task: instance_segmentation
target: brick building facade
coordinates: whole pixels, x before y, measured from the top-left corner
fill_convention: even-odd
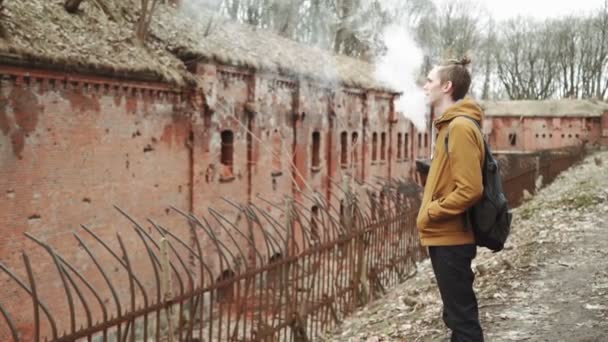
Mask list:
[[[525,101],[490,101],[481,103],[485,110],[486,118],[484,124],[484,133],[488,135],[489,141],[496,151],[535,151],[559,148],[584,144],[593,145],[607,144],[608,140],[608,133],[606,129],[608,120],[608,103],[590,100],[565,100]]]
[[[218,212],[240,230],[247,229],[237,209],[222,198],[257,204],[280,223],[286,219],[269,201],[281,206],[283,196],[291,196],[314,212],[313,196],[321,196],[335,208],[340,208],[342,177],[350,174],[356,192],[373,192],[377,178],[413,177],[415,159],[429,155],[428,133],[418,132],[410,122],[395,112],[393,105],[398,94],[372,80],[372,65],[303,46],[266,32],[255,32],[227,22],[206,38],[206,48],[190,42],[175,48],[172,32],[184,32],[182,28],[166,29],[167,16],[151,28],[156,36],[163,38],[167,48],[155,55],[146,54],[143,64],[131,66],[121,50],[112,58],[77,51],[88,47],[65,46],[61,36],[51,33],[35,42],[19,40],[29,33],[32,40],[42,29],[37,22],[27,27],[20,18],[41,9],[52,17],[61,32],[70,37],[69,28],[78,27],[72,34],[86,40],[96,39],[86,23],[96,16],[103,16],[96,7],[86,3],[78,16],[66,15],[61,7],[44,1],[6,4],[12,21],[7,30],[16,37],[0,46],[0,204],[0,226],[4,230],[0,242],[0,260],[27,280],[20,253],[27,250],[40,284],[39,295],[59,317],[68,317],[65,299],[59,294],[61,281],[47,252],[25,237],[25,232],[51,245],[68,260],[90,266],[88,255],[79,247],[73,232],[90,242],[77,228],[82,224],[95,231],[102,240],[113,241],[117,232],[133,254],[132,265],[149,262],[144,249],[129,222],[113,208],[114,204],[140,220],[153,219],[188,241],[188,221],[169,208],[174,207],[209,219],[212,226]],[[3,274],[0,302],[12,312],[28,297]],[[285,53],[310,57],[292,64],[281,56],[250,57],[244,54],[272,50],[281,45]],[[31,323],[23,317],[13,317],[27,341],[32,334]],[[98,256],[108,269],[118,272],[118,263],[100,250]],[[104,284],[100,275],[91,268],[81,270],[92,284]],[[212,271],[218,277],[237,265],[223,265],[211,260]],[[211,259],[216,255],[212,241],[201,235],[204,249]],[[103,50],[115,37],[103,37],[94,49]],[[162,5],[163,16],[176,15],[176,9]],[[153,274],[141,274],[145,286],[152,286]],[[189,26],[189,35],[205,29],[203,24]],[[263,257],[267,260],[281,255],[280,249]],[[233,44],[244,35],[249,45]],[[333,65],[331,72],[321,70],[325,65]],[[68,322],[61,320],[59,326],[66,329]],[[109,290],[100,297],[110,299]],[[141,47],[121,47],[136,51]]]

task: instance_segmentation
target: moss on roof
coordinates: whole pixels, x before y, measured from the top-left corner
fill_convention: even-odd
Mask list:
[[[195,82],[195,78],[187,70],[183,60],[190,58],[200,58],[215,61],[222,64],[275,72],[293,77],[311,78],[323,82],[343,83],[347,86],[385,90],[391,89],[373,78],[373,65],[356,59],[334,55],[323,50],[297,43],[273,33],[237,23],[209,14],[200,14],[195,20],[179,9],[167,4],[159,4],[153,20],[150,37],[144,46],[134,39],[134,27],[139,7],[139,0],[103,0],[112,13],[106,13],[96,1],[83,1],[78,14],[70,14],[63,7],[64,0],[5,1],[5,8],[1,21],[6,37],[0,39],[0,56],[14,60],[19,59],[37,64],[61,65],[64,69],[78,71],[84,70],[101,71],[115,75],[137,74],[179,85]],[[207,25],[213,17],[212,26]]]
[[[134,25],[134,0],[104,0],[113,11],[123,15],[116,15],[117,21],[112,21],[94,1],[83,1],[79,14],[71,14],[66,11],[61,0],[5,1],[2,23],[6,35],[0,46],[0,53],[40,63],[59,64],[79,70],[83,69],[112,71],[118,73],[136,73],[152,75],[161,80],[172,83],[184,84],[189,78],[182,62],[166,50],[161,42],[153,40],[145,46],[135,43],[133,31]]]
[[[600,101],[588,100],[563,99],[561,100],[541,100],[543,101],[529,100],[499,101],[485,101],[480,103],[484,111],[486,116],[518,116],[557,117],[596,117],[600,116],[606,111],[608,111],[608,103]]]

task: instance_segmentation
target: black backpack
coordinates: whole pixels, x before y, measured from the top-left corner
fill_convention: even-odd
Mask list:
[[[485,154],[482,170],[483,188],[483,194],[481,199],[464,213],[465,229],[473,228],[477,246],[486,247],[495,252],[502,250],[510,232],[512,214],[509,209],[508,202],[503,190],[498,161],[494,159],[488,144],[483,138]],[[468,117],[462,116],[474,122],[481,131],[481,127],[477,121]],[[445,149],[447,155],[448,149],[448,134],[445,139]]]

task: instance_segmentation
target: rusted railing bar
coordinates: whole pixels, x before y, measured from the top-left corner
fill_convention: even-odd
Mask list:
[[[177,258],[180,264],[184,270],[188,278],[189,286],[189,290],[191,293],[194,289],[194,281],[190,273],[191,272],[184,262],[182,258],[173,245],[161,231],[162,238],[165,239],[167,244]],[[178,340],[182,342],[182,334],[183,320],[184,316],[183,313],[184,305],[183,301],[179,301],[179,336]],[[178,281],[180,284],[180,294],[184,294],[184,288],[182,283],[181,278],[177,272],[176,268],[171,265],[177,275]],[[194,315],[193,310],[190,310],[189,315],[189,325],[191,325],[193,320]],[[187,327],[186,331],[188,334],[191,333],[190,327]],[[188,299],[192,301],[192,298]]]
[[[224,264],[230,264],[226,256],[222,250],[222,248],[229,254],[233,261],[237,259],[236,258],[220,239],[218,239],[216,235],[208,221],[202,216],[203,223],[195,216],[191,214],[187,214],[180,210],[172,206],[172,209],[193,222],[195,227],[198,227],[204,231],[211,240],[216,247],[220,266],[223,269]]]
[[[129,288],[131,300],[131,310],[132,312],[136,310],[136,298],[134,286],[134,279],[135,277],[133,273],[127,251],[121,238],[120,233],[117,233],[116,236],[123,254],[123,257],[128,276],[129,282]],[[127,321],[131,326],[131,342],[135,342],[135,317],[131,320]],[[146,299],[147,303],[147,298],[146,291],[142,289],[142,293]],[[128,333],[128,326],[124,336],[126,341]]]
[[[60,273],[64,275],[68,280],[74,289],[85,310],[85,315],[86,313],[88,327],[92,326],[92,317],[88,302],[86,300],[82,294],[82,292],[68,272],[65,271],[64,265],[68,266],[71,270],[75,270],[62,256],[54,251],[51,246],[43,242],[32,235],[26,232],[24,235],[46,250],[53,258]],[[68,287],[68,283],[64,283],[64,286]],[[75,313],[73,319],[75,324]],[[95,296],[99,299],[96,293],[94,293]],[[74,311],[71,311],[72,314]],[[72,310],[74,309],[72,306]]]
[[[122,316],[121,304],[119,298],[115,289],[109,278],[89,248],[75,231],[73,234],[80,244],[85,250],[96,266],[98,270],[104,279],[110,290],[116,306],[117,310],[117,316]],[[107,322],[107,315],[105,305],[103,307],[104,316],[103,320]],[[103,332],[104,338],[104,342],[107,338],[107,329],[104,329]],[[121,326],[118,324],[117,330],[119,336],[121,332]]]
[[[101,238],[90,229],[84,225],[80,226],[87,232],[99,243],[113,256],[116,261],[118,261],[121,266],[128,272],[128,268],[126,262],[115,253]],[[133,276],[133,280],[140,290],[146,301],[147,301],[147,297],[146,292],[143,286],[137,277]],[[120,238],[119,241],[120,243]]]
[[[243,206],[238,204],[223,196],[222,195],[221,199],[236,209],[242,212],[245,216],[249,224],[251,224],[251,218],[250,213],[247,206]],[[248,236],[242,233],[238,227],[234,227],[236,228],[238,233],[243,236],[253,249],[259,257],[260,260],[263,264],[263,259],[261,255],[257,250],[255,245],[255,241],[253,236]],[[267,254],[271,252],[267,245]],[[266,233],[262,230],[263,235]]]
[[[227,221],[237,232],[240,235],[249,243],[249,246],[259,258],[260,263],[264,263],[264,259],[261,254],[258,250],[255,243],[255,236],[253,236],[251,231],[247,232],[250,234],[249,236],[245,234],[233,224],[229,221]],[[227,198],[222,196],[222,200],[223,200],[230,205],[244,214],[247,221],[248,227],[251,228],[251,218],[248,211],[248,207],[237,204]],[[268,254],[270,251],[267,247]],[[263,240],[266,241],[266,239]]]
[[[183,241],[166,229],[149,218],[148,220],[157,231],[164,237],[166,234],[171,237],[181,245],[188,250],[190,254],[195,256],[198,259],[200,268],[200,287],[204,287],[204,272],[205,268],[209,273],[210,278],[211,276],[211,272],[207,265],[203,261],[201,256],[202,252],[199,240],[193,225],[189,225],[195,244],[198,250],[198,254]],[[192,305],[189,312],[189,321],[186,330],[188,340],[193,334],[194,323],[197,307],[199,305],[199,301],[202,300],[202,296],[195,296],[189,299]],[[188,269],[176,250],[170,242],[169,245],[170,247],[179,259],[188,276],[190,285],[190,292],[194,291],[196,287]],[[199,333],[200,336],[202,334],[202,330]],[[202,319],[202,310],[201,312],[201,321]]]
[[[13,340],[13,342],[19,342],[19,336],[13,320],[8,312],[4,308],[0,302],[0,313],[1,313],[10,329]],[[35,331],[37,332],[36,337],[36,341],[39,341],[39,331]],[[36,321],[35,323],[36,325],[40,322]]]
[[[146,237],[156,248],[157,252],[161,250],[159,245],[148,232],[140,226],[136,226],[136,231],[147,249],[149,254],[152,262],[154,263],[154,261],[160,266],[161,265],[160,261],[158,257],[150,247],[146,241]],[[180,294],[184,294],[184,285],[179,272],[174,264],[169,260],[169,265],[175,274],[178,281],[180,290]],[[186,266],[184,266],[189,277],[191,285],[190,288],[192,291],[192,279]],[[167,239],[168,246],[173,247]],[[183,261],[179,257],[179,261],[181,261],[183,266]],[[153,262],[152,258],[154,258]]]
[[[243,209],[245,214],[252,234],[258,233],[262,236],[264,243],[265,248],[266,246],[266,256],[271,256],[275,249],[272,243],[272,238],[268,232],[264,228],[260,223],[260,221],[255,212],[251,206],[248,206]],[[261,229],[253,229],[258,226]]]
[[[22,252],[22,256],[26,269],[31,289],[31,295],[33,303],[34,309],[35,340],[36,342],[40,341],[40,332],[39,303],[35,280],[29,260],[29,258],[25,252]],[[53,337],[56,338],[56,333],[57,332],[53,331]]]
[[[57,255],[59,259],[62,263],[64,265],[76,275],[81,282],[85,284],[85,285],[93,295],[96,299],[102,311],[103,320],[107,320],[107,310],[101,298],[94,287],[77,269],[68,262],[61,256]]]
[[[75,311],[72,294],[66,281],[64,271],[61,266],[53,250],[49,247],[43,244],[42,245],[44,248],[50,255],[56,267],[60,277],[66,296],[69,308],[70,316],[70,322],[71,334],[75,334],[76,330],[75,315]],[[24,235],[34,241],[40,242],[28,232],[25,232]]]
[[[199,263],[201,280],[200,278],[200,287],[204,286],[203,276],[206,270],[207,275],[212,279],[212,274],[211,270],[206,263],[203,262],[202,256],[202,250],[200,245],[200,241],[194,229],[194,227],[190,228],[192,230],[192,235],[194,238],[194,243],[199,253],[196,252],[182,240],[177,237],[167,229],[161,225],[150,219],[149,221],[161,235],[165,234],[171,237],[198,259]]]
[[[336,295],[329,297],[327,302],[319,302],[308,307],[303,311],[299,313],[303,317],[309,316],[312,313],[319,310],[319,309],[328,305],[327,303],[336,301],[336,299],[342,296],[346,295],[353,290],[351,287],[344,289],[337,292]],[[277,324],[272,327],[272,331],[265,335],[261,335],[261,340],[264,340],[264,337],[267,338],[273,335],[277,332],[289,327],[293,323],[288,319]]]
[[[281,232],[280,230],[275,227],[278,226],[285,230],[285,228],[279,223],[270,215],[265,211],[260,208],[256,205],[255,204],[251,204],[251,208],[252,207],[258,211],[266,220],[272,228],[273,230],[279,237],[283,243],[282,247],[281,245],[273,236],[273,241],[279,246],[278,249],[280,249],[286,245],[287,241],[286,234],[284,235],[285,232]]]
[[[259,252],[255,247],[255,242],[253,241],[229,220],[223,215],[216,210],[212,208],[208,208],[209,213],[214,217],[219,224],[224,230],[233,242],[241,254],[244,261],[248,260],[247,254],[243,252],[240,246],[227,227],[222,224],[222,221],[229,225],[239,235],[251,246],[254,247],[253,250],[258,258],[260,263],[263,263],[263,258]]]
[[[140,229],[135,230],[139,236],[144,244],[152,266],[155,281],[156,289],[156,302],[158,303],[162,301],[161,294],[161,284],[159,272],[159,268],[162,268],[161,264],[156,255],[149,246],[146,241]],[[160,337],[160,333],[159,329],[160,323],[160,311],[156,311],[156,326],[157,330],[156,339],[158,340]],[[145,325],[144,334],[144,340],[146,340],[147,330],[147,319],[148,315],[146,314],[144,317],[144,327]],[[158,245],[155,244],[157,248],[158,250]],[[150,236],[149,238],[153,241],[153,240]]]

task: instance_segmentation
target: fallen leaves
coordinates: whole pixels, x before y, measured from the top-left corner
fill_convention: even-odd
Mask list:
[[[495,254],[480,249],[472,267],[476,275],[475,286],[483,325],[488,341],[589,340],[608,334],[608,272],[605,267],[608,254],[608,223],[608,171],[596,161],[608,158],[608,151],[595,153],[562,174],[551,184],[541,190],[515,211],[512,233],[503,252]],[[430,265],[427,260],[418,265],[418,275],[391,290],[387,295],[348,318],[328,341],[432,341],[445,340],[449,335],[441,318],[441,302]]]

